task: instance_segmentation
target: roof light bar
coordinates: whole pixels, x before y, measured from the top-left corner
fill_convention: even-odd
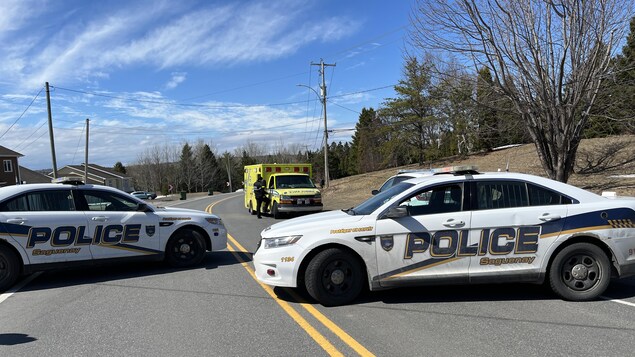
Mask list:
[[[472,173],[478,173],[478,167],[475,165],[458,165],[454,166],[450,166],[439,168],[435,168],[430,170],[435,174],[449,174]]]

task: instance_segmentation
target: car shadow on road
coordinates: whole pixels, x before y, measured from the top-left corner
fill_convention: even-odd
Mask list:
[[[509,301],[561,300],[550,290],[549,285],[510,283],[508,284],[458,285],[405,287],[379,291],[365,291],[354,301],[348,305],[375,303],[396,304],[455,302]],[[630,279],[613,280],[602,297],[613,299],[627,299],[635,297],[635,278]],[[275,288],[275,292],[280,299],[290,302],[305,302],[317,304],[306,292],[295,289]]]
[[[46,271],[33,282],[21,289],[20,292],[25,292],[80,285],[102,283],[141,277],[161,275],[182,271],[205,269],[210,270],[223,266],[228,266],[242,263],[236,259],[235,255],[227,251],[220,251],[216,252],[208,252],[205,257],[202,263],[196,266],[185,268],[174,268],[161,261],[132,262],[118,263],[113,262],[79,267],[75,268],[69,268]]]

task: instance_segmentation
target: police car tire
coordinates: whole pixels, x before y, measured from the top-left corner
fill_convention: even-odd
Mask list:
[[[13,252],[6,248],[0,245],[0,291],[4,291],[12,286],[18,279],[20,274],[19,261]]]
[[[334,306],[347,304],[354,300],[360,293],[363,287],[363,270],[358,260],[348,252],[337,248],[331,248],[318,253],[308,264],[305,274],[305,283],[306,289],[310,296],[325,306]]]
[[[203,260],[206,252],[204,240],[200,233],[190,229],[181,229],[174,234],[169,240],[166,246],[166,260],[169,265],[173,267],[185,267],[197,265]]]
[[[589,243],[576,243],[566,247],[560,251],[553,261],[549,273],[549,280],[551,288],[557,295],[566,300],[575,301],[580,301],[593,300],[603,293],[609,285],[611,272],[609,259],[604,251],[597,246]]]

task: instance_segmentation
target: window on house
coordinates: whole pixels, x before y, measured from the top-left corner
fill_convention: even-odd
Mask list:
[[[13,172],[13,168],[12,161],[10,160],[3,160],[4,172]]]

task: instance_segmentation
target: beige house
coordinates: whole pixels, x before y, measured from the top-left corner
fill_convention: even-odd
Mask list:
[[[109,168],[94,164],[88,164],[87,171],[87,184],[98,184],[117,188],[125,192],[130,192],[134,191],[132,184],[132,179],[124,174],[115,171]],[[83,163],[79,165],[68,165],[58,170],[57,177],[63,177],[67,176],[80,177],[83,179],[84,175],[84,165]]]

